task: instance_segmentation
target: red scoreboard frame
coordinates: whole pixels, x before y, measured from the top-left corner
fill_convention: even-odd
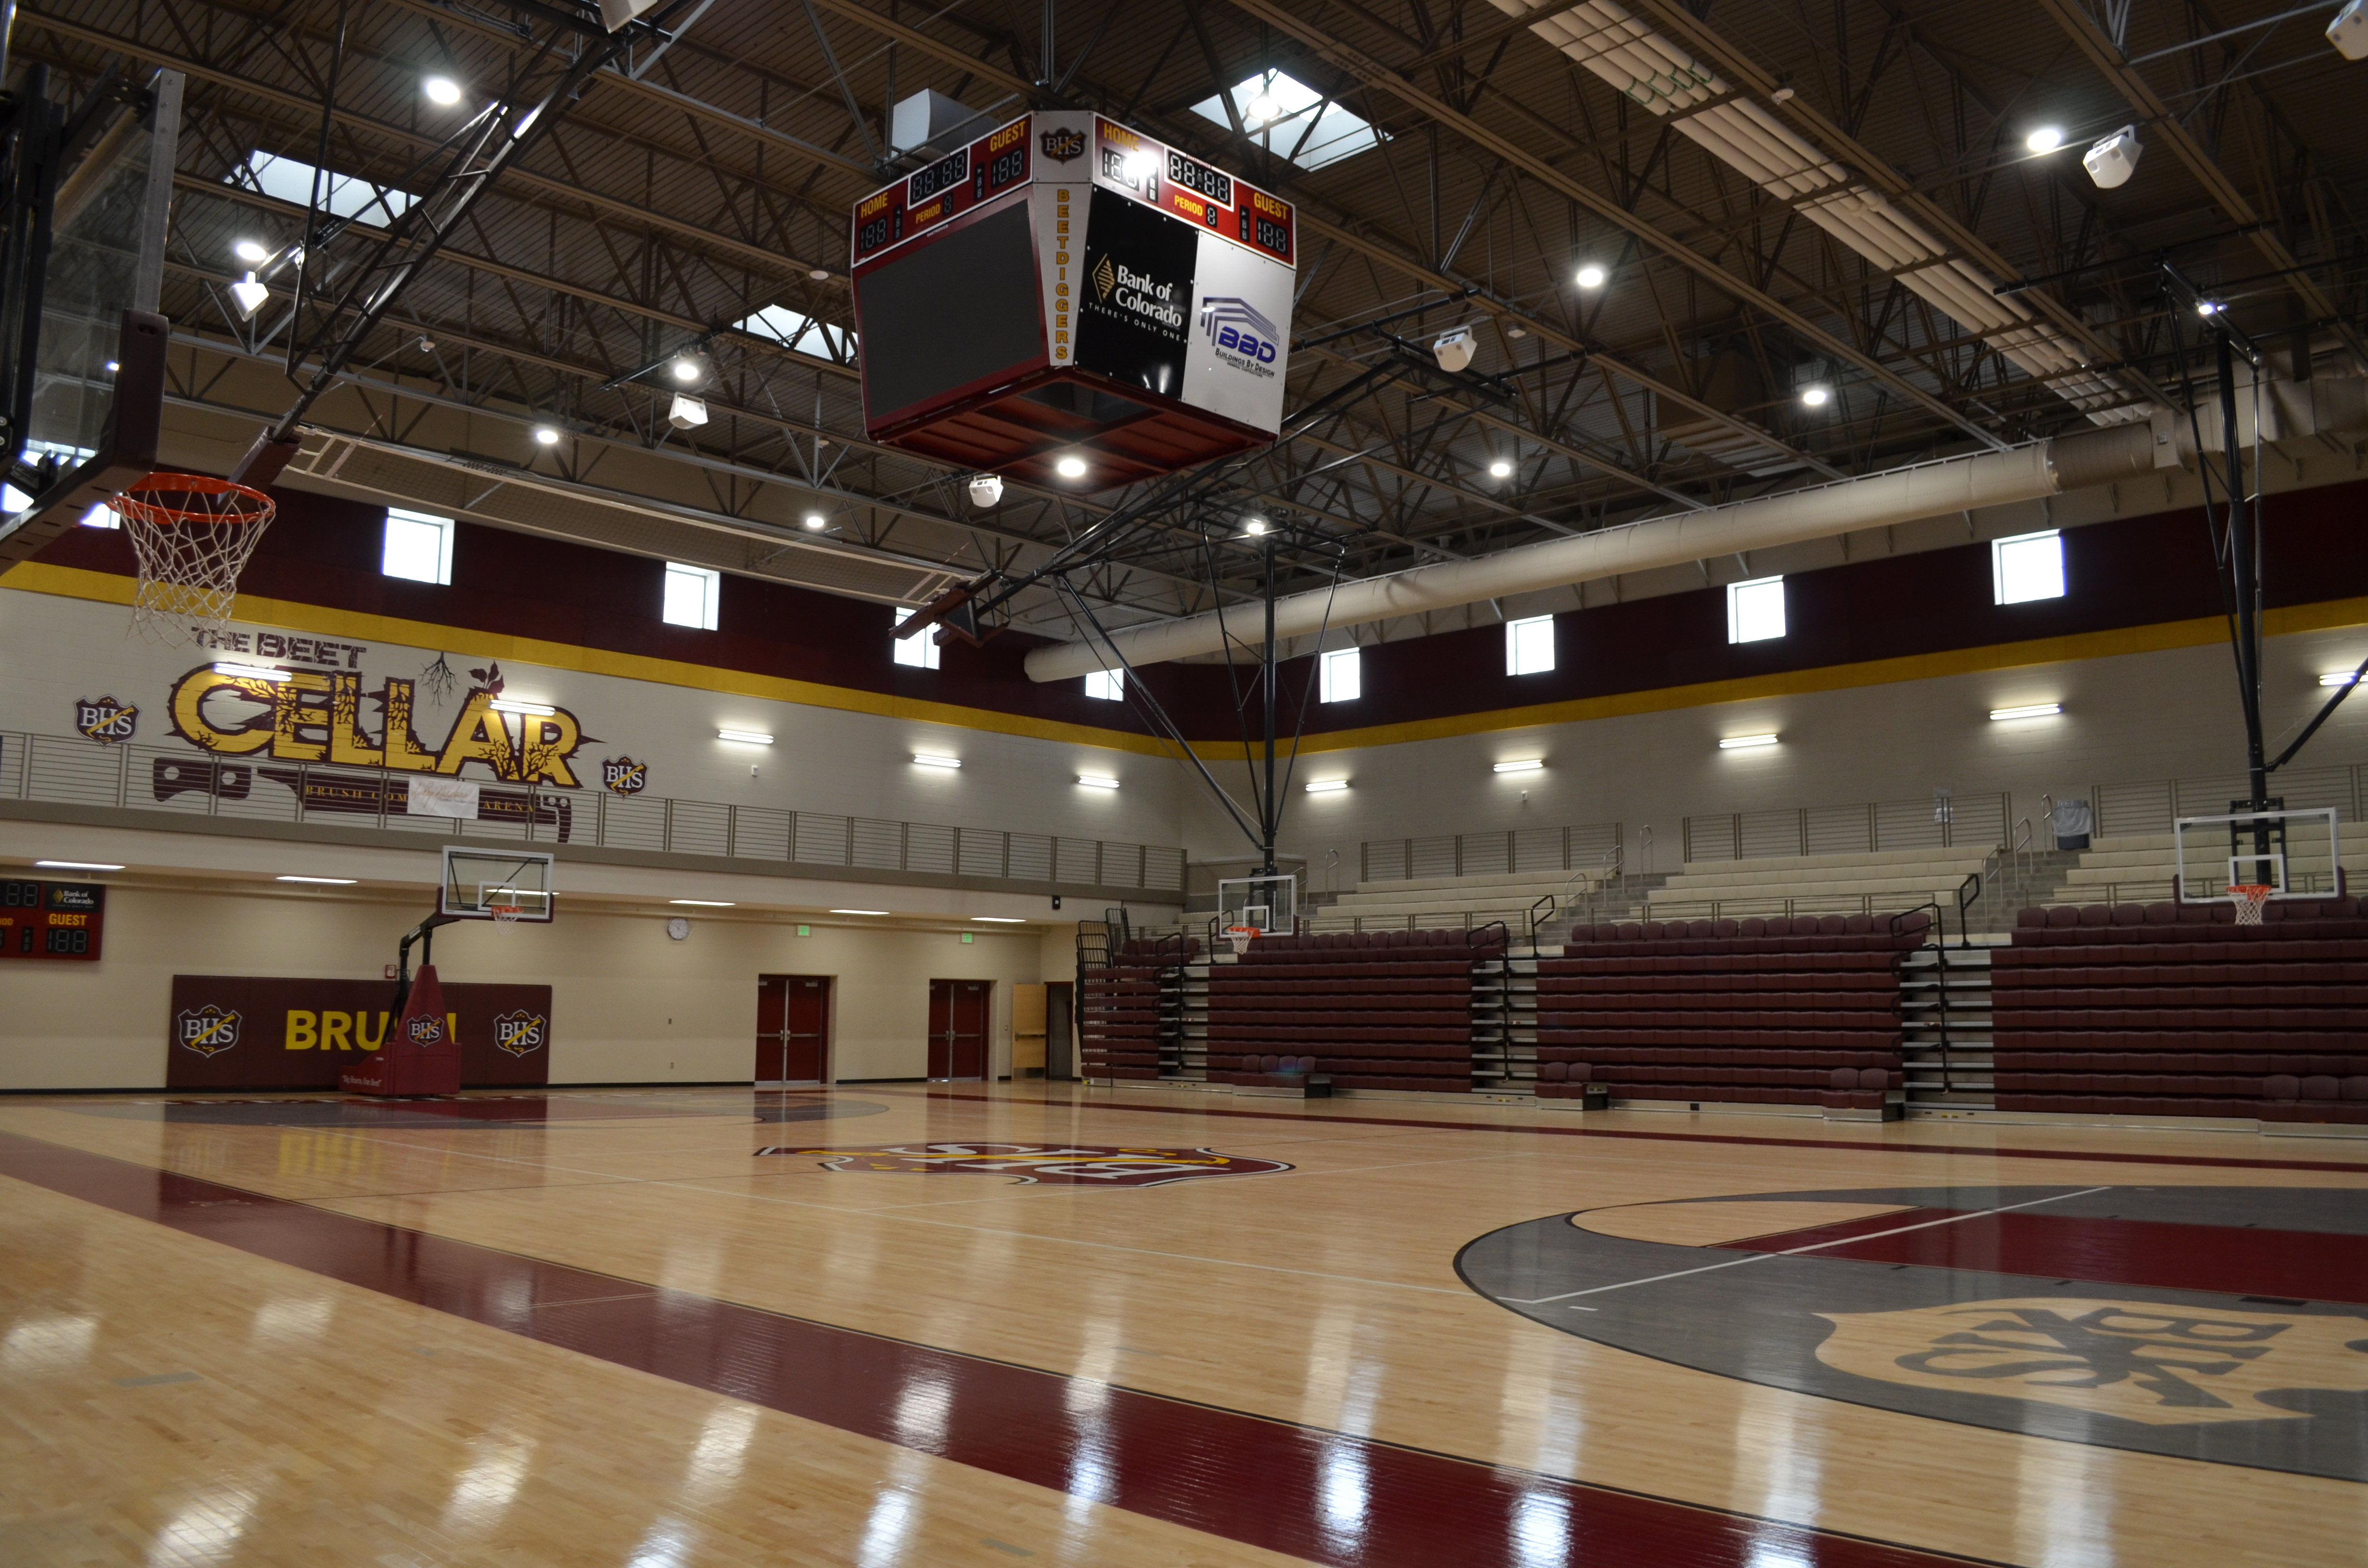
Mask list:
[[[101,886],[0,878],[0,959],[96,960],[101,957],[106,889]]]

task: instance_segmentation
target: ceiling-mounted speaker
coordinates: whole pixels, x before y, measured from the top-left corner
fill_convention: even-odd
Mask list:
[[[2100,188],[2111,189],[2125,184],[2134,175],[2143,150],[2135,123],[2123,127],[2096,142],[2083,157],[2082,162],[2095,185]]]
[[[605,28],[611,32],[619,30],[661,3],[661,0],[600,0],[601,19]]]
[[[2326,36],[2342,57],[2351,62],[2368,58],[2368,0],[2350,0],[2327,28]]]
[[[1476,335],[1469,325],[1453,328],[1441,335],[1432,345],[1432,351],[1440,369],[1451,373],[1462,372],[1471,364],[1476,353],[1477,343]]]

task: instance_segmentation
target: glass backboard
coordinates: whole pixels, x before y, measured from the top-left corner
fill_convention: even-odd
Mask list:
[[[443,847],[443,875],[438,902],[438,913],[456,919],[509,919],[547,924],[553,919],[554,896],[551,880],[554,858],[550,852],[501,849],[448,845]]]
[[[1291,934],[1296,931],[1297,876],[1280,875],[1223,880],[1218,882],[1220,932],[1238,927],[1253,928],[1262,935]]]
[[[2180,900],[2192,903],[2233,902],[2232,885],[2267,886],[2277,898],[2331,896],[2339,892],[2340,841],[2338,812],[2332,809],[2237,811],[2229,814],[2180,818],[2173,824]]]

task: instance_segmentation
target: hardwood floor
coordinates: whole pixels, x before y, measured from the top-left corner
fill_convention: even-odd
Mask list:
[[[1937,1557],[2044,1564],[2358,1563],[2368,1538],[2368,1148],[2192,1132],[1590,1113],[1354,1099],[1321,1106],[1188,1093],[1014,1087],[576,1092],[412,1108],[297,1101],[167,1105],[158,1096],[0,1103],[0,1559],[12,1563],[1210,1563],[1918,1562]],[[2164,1274],[2218,1229],[2239,1272],[2291,1281],[2305,1255],[2325,1302]]]

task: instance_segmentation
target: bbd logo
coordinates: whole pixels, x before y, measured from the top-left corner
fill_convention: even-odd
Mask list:
[[[1117,276],[1110,258],[1105,254],[1091,276],[1099,300],[1107,301],[1117,282]]]
[[[121,703],[109,695],[96,699],[83,699],[76,702],[76,728],[90,738],[104,744],[111,744],[133,738],[139,710],[134,706]]]
[[[1065,164],[1084,155],[1087,150],[1087,141],[1083,131],[1074,128],[1046,130],[1040,135],[1040,144],[1043,157],[1055,163]]]
[[[405,1037],[415,1045],[425,1047],[438,1043],[444,1037],[444,1024],[441,1018],[427,1014],[409,1019],[405,1026]]]
[[[1185,1149],[987,1142],[932,1142],[847,1149],[777,1146],[756,1150],[757,1155],[806,1155],[830,1169],[927,1174],[983,1174],[1013,1178],[1017,1183],[1115,1187],[1149,1187],[1200,1177],[1272,1174],[1292,1170],[1289,1165],[1259,1159],[1228,1156],[1202,1148]]]
[[[608,790],[622,795],[639,794],[646,788],[648,764],[635,761],[628,756],[620,756],[611,760],[604,760],[601,765],[603,785]]]
[[[520,1058],[541,1047],[546,1043],[547,1021],[542,1016],[522,1010],[498,1016],[494,1020],[495,1041],[499,1050]]]
[[[1217,349],[1239,355],[1255,363],[1267,364],[1275,360],[1279,333],[1269,320],[1241,298],[1211,296],[1204,300],[1201,312],[1201,326]]]
[[[177,1044],[208,1058],[234,1047],[238,1040],[242,1016],[236,1011],[225,1011],[212,1003],[201,1007],[183,1010],[176,1016],[175,1031]]]

